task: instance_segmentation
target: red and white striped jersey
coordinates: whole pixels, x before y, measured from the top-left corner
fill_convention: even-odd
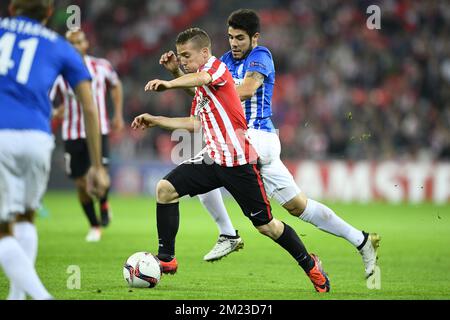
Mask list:
[[[191,115],[199,117],[202,124],[204,138],[206,143],[206,148],[209,156],[218,164],[222,166],[231,167],[243,165],[249,163],[256,163],[257,158],[257,154],[246,136],[247,128],[247,124],[236,88],[231,74],[224,63],[215,57],[211,57],[206,64],[199,69],[198,72],[206,71],[211,75],[212,79],[211,83],[196,88],[196,92],[192,104]]]
[[[118,75],[107,60],[101,59],[86,55],[84,59],[85,64],[92,78],[92,89],[94,100],[98,108],[99,116],[99,123],[102,135],[107,135],[109,132],[109,123],[106,102],[106,97],[107,85],[116,86],[119,80]],[[57,94],[61,95],[65,107],[63,124],[62,125],[62,137],[63,141],[81,139],[86,138],[84,123],[84,119],[81,105],[77,100],[74,91],[63,77],[59,76],[56,80],[50,93],[50,98],[53,102]]]

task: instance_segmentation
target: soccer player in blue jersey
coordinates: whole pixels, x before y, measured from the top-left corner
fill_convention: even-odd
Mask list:
[[[34,211],[38,209],[47,184],[50,168],[51,155],[54,143],[50,128],[51,106],[48,95],[57,76],[61,73],[76,91],[78,98],[82,102],[89,147],[92,163],[89,173],[90,191],[93,195],[102,196],[109,185],[109,178],[101,163],[101,151],[97,109],[92,98],[90,83],[91,78],[80,56],[71,45],[55,33],[44,26],[53,11],[53,0],[11,0],[10,5],[11,18],[0,18],[0,265],[11,284],[8,299],[24,299],[26,294],[35,299],[48,299],[52,298],[39,279],[34,266],[37,253],[37,232],[33,223]]]
[[[270,50],[257,44],[260,36],[260,25],[259,18],[253,10],[241,9],[232,13],[228,19],[228,36],[231,50],[222,56],[221,60],[226,64],[234,79],[245,113],[248,126],[248,134],[253,145],[259,154],[261,163],[261,173],[267,193],[281,204],[290,214],[312,224],[322,230],[345,239],[358,249],[362,256],[365,268],[366,277],[372,275],[375,269],[377,257],[376,253],[380,238],[376,233],[368,234],[355,228],[336,215],[334,211],[325,205],[307,197],[298,187],[289,171],[280,159],[281,148],[279,139],[271,120],[272,112],[271,104],[275,80],[275,71],[273,59]],[[218,189],[198,197],[219,226],[220,234],[219,239],[213,249],[203,258],[207,261],[215,261],[242,247],[243,243],[232,224],[223,203],[220,191]],[[171,51],[162,55],[160,62],[177,78],[184,73],[179,66],[177,58]]]

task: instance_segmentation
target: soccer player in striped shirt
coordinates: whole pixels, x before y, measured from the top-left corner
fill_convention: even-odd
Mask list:
[[[251,140],[260,157],[261,165],[261,172],[268,195],[276,200],[291,214],[313,225],[322,230],[347,240],[360,252],[365,268],[365,274],[367,278],[374,273],[377,258],[377,250],[380,238],[376,233],[369,234],[355,228],[342,219],[331,209],[325,205],[306,196],[296,184],[294,179],[280,158],[281,148],[280,142],[271,119],[272,111],[272,95],[275,82],[275,72],[274,63],[270,51],[265,47],[257,45],[260,34],[260,23],[259,18],[253,10],[241,9],[232,13],[228,19],[228,36],[231,49],[220,58],[227,66],[232,74],[245,114],[249,129],[248,133]],[[203,258],[207,261],[215,261],[243,246],[242,240],[235,230],[228,215],[221,196],[220,190],[214,190],[199,197],[201,201],[215,221],[220,231],[219,239],[213,249]],[[176,77],[183,75],[176,57],[171,51],[162,55],[160,62]]]
[[[98,242],[101,238],[101,227],[105,227],[109,224],[111,213],[108,201],[108,192],[99,200],[100,222],[97,217],[93,198],[87,193],[86,184],[86,176],[90,163],[89,155],[87,149],[85,128],[83,122],[83,114],[81,106],[67,80],[59,75],[49,96],[53,101],[59,93],[63,103],[55,110],[54,117],[63,117],[62,130],[62,138],[64,142],[66,172],[69,177],[74,180],[77,190],[80,203],[90,225],[90,229],[86,237],[87,242]],[[106,103],[107,99],[106,93],[109,88],[114,110],[111,129],[117,133],[124,128],[123,111],[123,92],[121,82],[117,74],[107,60],[98,58],[88,55],[89,43],[84,32],[80,30],[69,30],[66,34],[66,38],[77,50],[82,56],[85,64],[92,78],[92,88],[93,96],[98,108],[100,129],[102,137],[102,164],[107,167],[109,162],[109,145],[108,136],[110,132],[110,127]]]
[[[181,118],[173,118],[161,117],[144,114],[136,117],[132,124],[133,129],[144,129],[157,126],[171,130],[180,129],[195,131],[202,127],[207,151],[181,164],[160,181],[157,186],[157,225],[159,241],[158,254],[164,273],[175,273],[178,267],[175,255],[175,240],[179,225],[179,198],[188,195],[193,196],[211,191],[220,187],[225,187],[239,204],[242,210],[260,233],[269,237],[291,254],[308,276],[317,292],[328,292],[330,288],[329,281],[317,256],[309,254],[295,231],[289,226],[273,217],[257,162],[258,156],[247,138],[247,124],[232,77],[225,64],[211,54],[211,43],[207,34],[202,29],[192,28],[179,34],[176,41],[177,50],[182,65],[187,74],[171,81],[153,80],[147,84],[146,91],[160,91],[179,88],[196,88],[191,110],[191,117]]]
[[[51,107],[48,94],[57,76],[62,73],[74,88],[86,115],[85,120],[89,150],[92,158],[92,166],[89,170],[90,191],[97,196],[102,196],[109,185],[109,180],[106,172],[101,163],[101,151],[97,111],[94,104],[90,87],[91,78],[79,55],[68,42],[44,26],[53,12],[53,0],[11,0],[10,5],[11,18],[0,18],[0,188],[0,265],[11,284],[8,299],[21,300],[26,298],[26,294],[35,299],[52,299],[41,282],[34,267],[38,249],[38,236],[34,222],[34,212],[38,208],[47,186],[54,143],[50,128]]]

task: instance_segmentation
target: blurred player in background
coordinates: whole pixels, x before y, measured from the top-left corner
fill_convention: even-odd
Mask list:
[[[61,73],[75,90],[84,110],[89,151],[93,160],[89,173],[89,192],[96,196],[102,196],[109,185],[109,178],[101,163],[101,150],[97,110],[93,101],[90,83],[91,78],[79,55],[68,42],[44,26],[53,11],[53,0],[12,0],[9,7],[12,18],[0,18],[0,256],[0,264],[11,284],[8,299],[24,299],[26,294],[35,299],[48,299],[52,298],[41,282],[34,267],[38,246],[38,238],[36,229],[33,223],[34,213],[39,206],[47,185],[54,142],[50,129],[51,107],[48,95],[57,76]]]
[[[362,256],[366,277],[374,273],[377,257],[376,253],[380,239],[377,234],[370,234],[356,229],[335,214],[335,212],[323,204],[308,198],[297,186],[293,177],[280,159],[281,147],[280,141],[271,119],[272,111],[272,95],[275,82],[275,72],[274,63],[270,51],[265,47],[258,45],[260,33],[260,23],[259,18],[253,10],[241,9],[232,13],[228,19],[228,36],[231,50],[222,56],[221,60],[226,64],[232,75],[238,91],[248,126],[248,134],[260,157],[261,165],[261,172],[268,195],[278,201],[290,214],[312,224],[322,230],[345,239],[355,246]],[[219,239],[213,249],[203,258],[207,261],[215,261],[238,249],[243,245],[242,240],[233,226],[224,205],[220,190],[215,190],[199,196],[201,201],[215,221],[220,231]],[[162,55],[160,62],[177,78],[185,73],[180,68],[176,55],[171,51]]]
[[[288,225],[273,217],[257,164],[258,156],[247,138],[247,124],[232,77],[225,64],[211,54],[211,42],[206,32],[197,28],[191,28],[179,34],[176,41],[177,52],[187,74],[170,81],[152,80],[146,86],[147,91],[160,91],[179,88],[195,88],[195,95],[192,103],[191,117],[179,118],[156,117],[146,114],[137,117],[132,124],[134,129],[144,129],[157,126],[171,130],[186,129],[192,132],[202,127],[206,148],[197,156],[179,165],[157,184],[157,225],[159,241],[158,254],[164,273],[175,273],[178,266],[175,256],[175,240],[179,225],[179,198],[189,194],[192,197],[224,186],[239,204],[244,214],[248,217],[259,232],[275,241],[293,257],[305,272],[318,292],[328,292],[330,288],[329,280],[323,271],[319,259],[313,254],[309,254],[295,231]]]
[[[62,137],[64,142],[65,154],[66,172],[70,178],[74,179],[77,189],[79,200],[90,225],[90,229],[86,237],[87,242],[98,242],[101,238],[101,227],[108,226],[111,216],[108,200],[108,191],[99,201],[100,221],[97,217],[93,198],[87,191],[87,185],[86,176],[90,163],[83,121],[83,113],[80,105],[69,82],[59,75],[50,94],[51,100],[55,100],[56,95],[59,94],[63,103],[54,111],[54,118],[63,118],[62,131]],[[66,34],[66,38],[77,50],[82,55],[85,64],[92,78],[92,89],[94,100],[97,104],[100,121],[100,128],[102,136],[102,161],[104,166],[108,166],[109,160],[109,145],[108,136],[110,132],[110,128],[106,103],[107,99],[106,93],[109,88],[114,109],[114,115],[112,119],[111,128],[114,132],[119,132],[124,128],[123,111],[123,91],[121,82],[117,74],[107,60],[98,58],[88,55],[89,43],[84,32],[80,30],[69,30]]]

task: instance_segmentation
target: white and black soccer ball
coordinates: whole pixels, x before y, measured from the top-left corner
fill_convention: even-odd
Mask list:
[[[123,275],[130,287],[139,288],[152,288],[156,286],[159,282],[161,277],[161,266],[158,258],[152,254],[147,252],[137,252],[130,256],[125,263],[123,269]]]

